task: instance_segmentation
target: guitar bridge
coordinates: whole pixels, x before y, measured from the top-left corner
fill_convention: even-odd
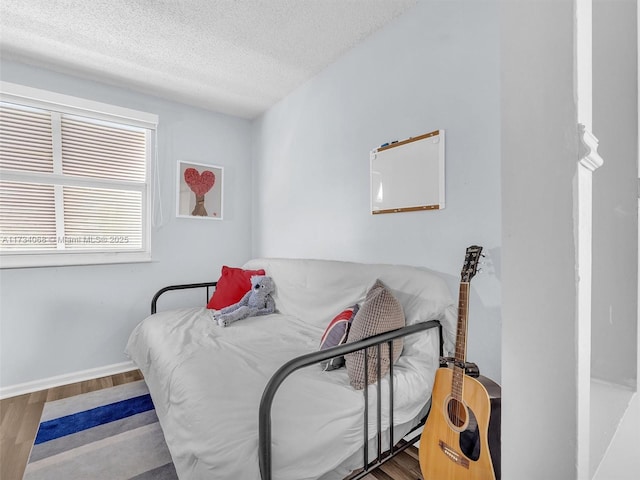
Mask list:
[[[440,440],[439,445],[444,454],[451,460],[457,464],[467,469],[469,468],[469,460],[444,442],[444,441]]]

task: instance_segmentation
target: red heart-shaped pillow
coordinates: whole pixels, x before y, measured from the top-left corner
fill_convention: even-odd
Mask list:
[[[186,183],[195,194],[201,196],[207,193],[215,184],[215,175],[212,171],[204,170],[201,175],[195,168],[187,168],[184,173],[184,178]]]

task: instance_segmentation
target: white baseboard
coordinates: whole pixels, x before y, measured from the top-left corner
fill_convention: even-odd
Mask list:
[[[34,392],[46,389],[107,376],[125,372],[137,369],[137,366],[133,362],[129,361],[86,370],[47,378],[0,388],[0,399],[1,399]]]

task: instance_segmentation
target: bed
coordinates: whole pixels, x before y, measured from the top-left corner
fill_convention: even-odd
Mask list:
[[[444,279],[428,269],[417,267],[299,259],[253,259],[241,268],[249,270],[263,269],[276,283],[276,314],[246,318],[222,329],[212,319],[212,311],[203,306],[155,312],[159,294],[154,299],[151,314],[132,331],[126,351],[143,373],[180,479],[260,479],[295,480],[359,478],[389,456],[389,442],[396,452],[407,443],[401,439],[424,421],[441,352],[452,352],[455,336],[456,308]],[[371,286],[380,279],[402,306],[407,326],[357,342],[319,351],[318,344],[329,321],[345,306],[364,302]],[[400,357],[384,374],[360,390],[353,388],[346,368],[324,372],[319,362],[366,345],[383,356],[377,345],[392,347],[401,336],[403,343]],[[163,288],[162,293],[187,288],[216,286],[215,282]]]

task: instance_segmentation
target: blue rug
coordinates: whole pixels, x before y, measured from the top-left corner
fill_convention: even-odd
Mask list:
[[[24,476],[24,480],[73,480],[77,479],[112,480],[176,480],[177,475],[165,442],[151,399],[144,380],[51,402],[45,404],[39,428]]]

